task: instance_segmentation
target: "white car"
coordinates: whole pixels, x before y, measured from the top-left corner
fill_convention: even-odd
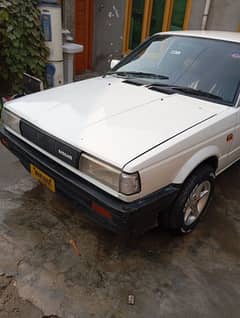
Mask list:
[[[240,100],[239,96],[240,62],[240,33],[192,31],[160,33],[151,37],[125,57],[106,74],[100,77],[70,84],[20,98],[6,104],[2,112],[3,126],[0,133],[1,142],[16,155],[33,176],[44,184],[51,190],[65,193],[83,206],[83,210],[89,217],[116,232],[133,233],[138,234],[161,224],[178,233],[188,233],[192,231],[206,210],[213,194],[215,177],[240,158]]]

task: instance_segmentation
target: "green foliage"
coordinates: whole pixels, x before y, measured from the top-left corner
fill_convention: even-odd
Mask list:
[[[37,7],[38,0],[0,0],[0,95],[4,95],[1,91],[4,87],[5,96],[7,94],[21,93],[23,88],[22,85],[23,73],[26,72],[43,80],[45,76],[45,66],[47,61],[48,49],[45,47],[43,35],[41,30],[40,13]]]

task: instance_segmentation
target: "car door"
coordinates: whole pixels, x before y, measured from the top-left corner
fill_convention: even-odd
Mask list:
[[[227,140],[228,141],[230,146],[229,159],[229,164],[230,164],[240,159],[240,92],[238,92],[238,98],[236,104],[236,119],[235,126],[233,130],[233,133],[226,136]]]

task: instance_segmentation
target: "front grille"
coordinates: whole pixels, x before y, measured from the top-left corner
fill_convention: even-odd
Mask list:
[[[20,125],[22,136],[44,150],[65,162],[74,167],[78,169],[80,154],[81,152],[73,147],[58,139],[52,136],[24,120],[21,120]]]

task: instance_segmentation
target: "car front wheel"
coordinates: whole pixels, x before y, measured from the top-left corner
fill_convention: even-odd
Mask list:
[[[196,226],[201,218],[206,212],[214,191],[215,175],[214,169],[211,166],[205,165],[195,170],[185,182],[179,196],[175,202],[172,210],[169,215],[168,221],[168,227],[175,232],[182,234],[190,233]]]

